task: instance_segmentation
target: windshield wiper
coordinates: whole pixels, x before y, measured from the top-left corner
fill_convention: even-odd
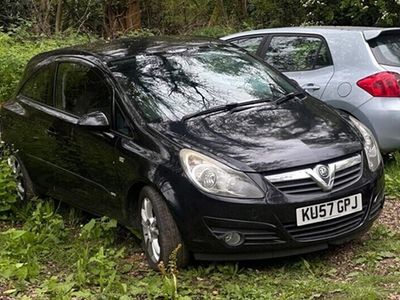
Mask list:
[[[276,103],[278,105],[289,100],[297,98],[300,96],[303,96],[302,99],[305,97],[305,92],[292,92],[290,93],[289,93],[280,97],[275,100],[274,99],[274,103]]]
[[[237,102],[231,103],[224,105],[217,106],[201,111],[191,114],[186,115],[181,118],[181,121],[186,121],[189,119],[200,116],[223,111],[231,111],[232,113],[236,111],[239,107],[260,103],[267,102],[271,102],[271,99],[267,98],[263,99],[253,100],[242,102]]]
[[[240,111],[252,108],[253,106],[247,108],[242,106],[248,106],[254,104],[264,103],[267,102],[271,102],[271,99],[269,98],[265,98],[263,99],[253,100],[245,102],[239,103],[240,104],[236,107],[230,110],[230,113],[234,113]]]
[[[210,114],[215,112],[224,111],[228,111],[238,106],[240,104],[235,102],[236,103],[229,103],[229,104],[212,107],[212,108],[197,112],[183,116],[181,119],[182,122],[186,121],[189,119],[200,116]]]

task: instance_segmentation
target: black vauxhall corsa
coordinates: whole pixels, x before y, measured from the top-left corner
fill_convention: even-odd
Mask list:
[[[318,250],[353,239],[368,229],[379,214],[384,202],[384,181],[382,160],[374,137],[366,127],[354,118],[341,115],[330,107],[306,94],[280,73],[235,46],[216,40],[193,38],[140,38],[62,49],[38,55],[30,61],[15,96],[3,105],[1,112],[2,139],[18,151],[9,160],[18,182],[20,198],[29,198],[35,193],[56,198],[93,213],[113,217],[126,226],[141,229],[144,247],[150,266],[156,269],[159,262],[168,260],[169,254],[180,244],[178,266],[186,265],[190,256],[202,260],[234,260],[267,258],[299,254]]]

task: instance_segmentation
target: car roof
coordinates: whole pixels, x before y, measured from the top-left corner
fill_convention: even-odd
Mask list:
[[[347,26],[304,26],[302,27],[287,27],[275,28],[263,29],[247,31],[226,36],[220,39],[227,40],[243,36],[262,34],[273,33],[295,33],[318,34],[333,33],[358,32],[363,33],[366,40],[370,40],[379,36],[382,32],[391,31],[396,31],[400,30],[399,27],[388,28],[378,27]]]
[[[179,36],[164,36],[162,37],[135,37],[118,39],[111,41],[99,41],[91,43],[64,48],[42,53],[36,56],[32,61],[35,62],[39,62],[50,57],[65,55],[74,55],[93,56],[107,63],[113,61],[130,57],[142,54],[146,54],[160,52],[172,51],[180,49],[187,49],[193,47],[209,46],[211,45],[224,44],[223,41],[216,39],[199,37]]]

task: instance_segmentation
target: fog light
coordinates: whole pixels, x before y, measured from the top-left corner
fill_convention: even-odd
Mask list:
[[[228,245],[234,247],[234,246],[238,246],[243,243],[243,238],[241,234],[237,232],[234,231],[226,233],[223,237],[224,242]]]

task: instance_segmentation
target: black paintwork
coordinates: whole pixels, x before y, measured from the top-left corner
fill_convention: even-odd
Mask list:
[[[355,184],[335,193],[326,193],[311,197],[290,197],[280,192],[262,176],[269,172],[284,171],[303,166],[326,162],[363,151],[360,138],[346,120],[325,104],[309,96],[305,100],[293,99],[279,105],[272,102],[261,103],[231,112],[225,111],[181,121],[147,123],[136,110],[128,94],[110,69],[116,61],[140,55],[201,46],[211,47],[225,45],[221,41],[198,38],[156,38],[125,39],[108,43],[100,43],[57,50],[41,54],[31,60],[27,67],[19,88],[13,98],[3,105],[1,112],[1,128],[4,140],[19,150],[18,154],[29,172],[37,192],[57,198],[99,215],[106,214],[129,226],[139,226],[137,199],[141,188],[146,185],[154,186],[164,196],[188,247],[199,258],[227,258],[246,258],[269,257],[324,248],[329,244],[338,242],[369,227],[373,219],[368,218],[373,199],[384,190],[383,167],[374,173],[370,172],[364,157],[363,175]],[[116,118],[111,118],[108,130],[103,116],[97,114],[80,118],[51,107],[52,103],[44,104],[20,95],[19,90],[43,65],[56,64],[61,61],[76,61],[94,66],[104,77],[114,94],[113,111],[119,110],[126,123],[124,130],[118,130]],[[336,199],[359,192],[363,194],[366,209],[363,221],[356,229],[334,237],[307,242],[299,242],[290,235],[283,225],[294,221],[296,207]],[[246,172],[267,194],[263,200],[248,200],[218,197],[204,193],[191,184],[184,174],[179,161],[179,150],[183,148],[192,148],[224,162],[233,168]],[[243,231],[266,229],[275,230],[284,242],[269,246],[245,245],[230,249],[210,231],[210,217],[216,225]]]

